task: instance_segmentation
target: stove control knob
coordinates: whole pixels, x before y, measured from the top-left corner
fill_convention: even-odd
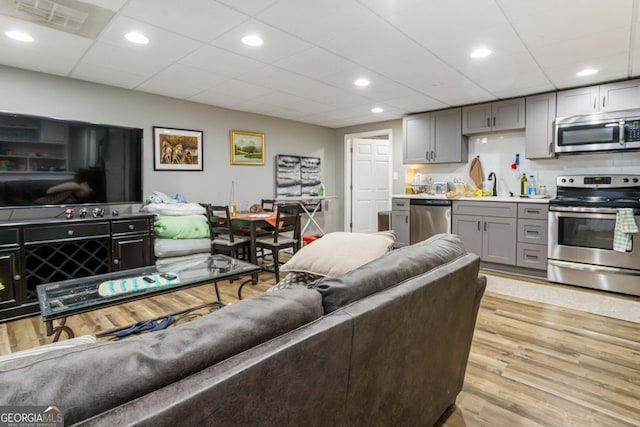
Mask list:
[[[570,178],[569,181],[571,183],[575,182],[574,181],[574,179]]]
[[[633,183],[638,183],[639,179],[638,178],[634,178],[632,179]]]
[[[623,181],[624,183],[628,183],[629,181],[629,179],[628,178],[624,178]]]
[[[564,178],[562,179],[561,180],[562,183],[566,183],[566,179]]]

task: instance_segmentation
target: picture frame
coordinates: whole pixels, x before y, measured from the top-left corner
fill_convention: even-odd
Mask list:
[[[264,133],[240,131],[238,130],[231,130],[230,135],[230,139],[231,165],[255,165],[260,166],[265,164],[265,137]]]
[[[203,131],[153,126],[154,168],[157,171],[203,171]]]

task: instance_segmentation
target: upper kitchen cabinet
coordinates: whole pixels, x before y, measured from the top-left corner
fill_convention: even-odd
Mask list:
[[[456,108],[411,116],[403,119],[404,159],[404,164],[419,163],[445,163],[466,162],[468,155],[467,138],[462,135],[461,128],[461,116],[462,112],[461,108]]]
[[[519,98],[517,99],[509,100],[471,106],[462,108],[462,133],[466,135],[480,133],[493,132],[511,130],[524,129],[525,125],[525,98]]]
[[[640,108],[640,79],[625,81],[562,91],[558,91],[557,104],[557,117],[563,117],[600,112],[616,111],[621,110]]]
[[[555,156],[553,147],[554,123],[556,115],[556,92],[533,96],[526,97],[526,118],[525,141],[525,157],[529,159],[534,159],[551,158]]]

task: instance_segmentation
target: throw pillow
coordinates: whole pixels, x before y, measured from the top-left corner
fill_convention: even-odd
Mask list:
[[[208,225],[207,218],[201,215],[187,215],[185,216],[157,216],[154,221],[154,226],[155,236],[161,238],[185,239],[202,238],[208,238],[210,234]]]
[[[389,233],[382,235],[361,233],[335,232],[325,235],[321,238],[304,247],[279,269],[284,272],[305,272],[328,277],[337,277],[363,265],[383,255],[391,249],[395,241]]]
[[[322,278],[324,276],[303,272],[292,272],[277,284],[267,290],[267,292],[272,291],[278,290],[285,289],[295,286],[306,286]]]

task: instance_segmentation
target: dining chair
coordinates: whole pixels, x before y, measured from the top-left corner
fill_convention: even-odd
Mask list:
[[[264,211],[274,212],[276,204],[277,203],[275,199],[262,199],[261,202],[261,206],[263,210]]]
[[[273,233],[265,236],[261,236],[256,239],[256,248],[265,249],[270,250],[273,260],[273,266],[270,270],[267,266],[266,270],[275,273],[277,284],[280,280],[280,263],[279,254],[282,250],[291,248],[294,254],[300,247],[300,208],[298,204],[278,204],[277,206],[276,221]]]
[[[238,259],[241,253],[246,258],[250,244],[250,240],[248,237],[235,234],[231,224],[230,211],[228,206],[222,206],[205,203],[200,203],[201,206],[205,207],[210,232],[211,248],[211,254],[222,253]]]

